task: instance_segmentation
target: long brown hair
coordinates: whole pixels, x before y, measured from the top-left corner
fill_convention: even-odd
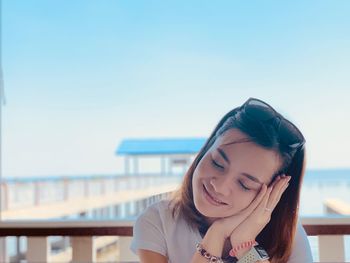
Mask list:
[[[301,186],[304,174],[305,160],[305,146],[293,151],[287,147],[280,144],[278,132],[275,127],[264,122],[254,121],[240,113],[240,108],[238,107],[227,113],[220,121],[192,163],[185,175],[180,189],[176,192],[172,200],[172,211],[173,217],[180,215],[194,228],[204,232],[209,228],[204,216],[195,208],[193,197],[192,180],[193,174],[199,162],[214,143],[217,137],[221,135],[229,129],[234,128],[238,129],[249,137],[251,141],[267,149],[274,150],[280,155],[282,162],[280,169],[274,175],[273,179],[280,174],[285,173],[291,177],[290,184],[272,213],[271,218],[269,222],[256,238],[257,242],[265,248],[270,256],[270,263],[282,263],[287,262],[290,255],[296,230]]]

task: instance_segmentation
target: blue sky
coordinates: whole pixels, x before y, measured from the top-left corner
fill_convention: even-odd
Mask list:
[[[10,176],[105,173],[122,172],[123,161],[113,154],[122,138],[207,136],[224,113],[242,103],[249,97],[257,97],[267,101],[298,125],[307,138],[308,168],[331,168],[350,167],[350,124],[348,120],[350,111],[349,99],[350,33],[350,1],[159,1],[90,1],[2,0],[2,59],[7,103],[3,108],[3,175]]]

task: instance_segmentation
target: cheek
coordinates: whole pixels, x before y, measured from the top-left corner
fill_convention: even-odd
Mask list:
[[[197,194],[198,195],[200,184],[201,186],[201,174],[199,170],[198,169],[198,165],[193,174],[192,181],[192,189],[194,197],[196,198]]]
[[[205,164],[206,163],[200,162],[197,166],[195,170],[194,169],[193,178],[193,183],[197,183],[203,178],[208,177],[211,173],[211,172],[208,166],[207,168]]]
[[[198,166],[197,166],[193,173],[192,181],[194,185],[195,184],[198,182],[198,181],[200,177],[200,173],[201,174]]]
[[[233,211],[234,209],[233,214],[240,212],[242,210],[243,210],[248,207],[255,198],[256,194],[257,196],[256,192],[248,193],[250,192],[244,192],[238,188],[235,188],[233,194]]]

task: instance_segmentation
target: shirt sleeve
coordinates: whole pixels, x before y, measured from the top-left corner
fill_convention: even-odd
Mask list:
[[[145,210],[137,219],[134,225],[133,232],[133,237],[130,248],[136,255],[138,250],[139,249],[143,249],[153,251],[167,257],[167,251],[166,242],[164,236],[164,232],[162,222],[156,205],[152,205]]]
[[[299,262],[308,263],[312,263],[313,261],[310,245],[305,231],[302,225],[301,225],[298,221],[297,226],[296,234],[293,246],[292,252],[289,258],[288,263],[301,263]]]

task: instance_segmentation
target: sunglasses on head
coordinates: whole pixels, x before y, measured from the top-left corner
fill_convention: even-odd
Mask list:
[[[292,123],[286,119],[268,104],[261,100],[253,98],[249,98],[241,107],[241,111],[251,118],[263,122],[272,121],[279,135],[281,143],[288,146],[292,149],[297,149],[305,144],[305,138],[297,127]]]

